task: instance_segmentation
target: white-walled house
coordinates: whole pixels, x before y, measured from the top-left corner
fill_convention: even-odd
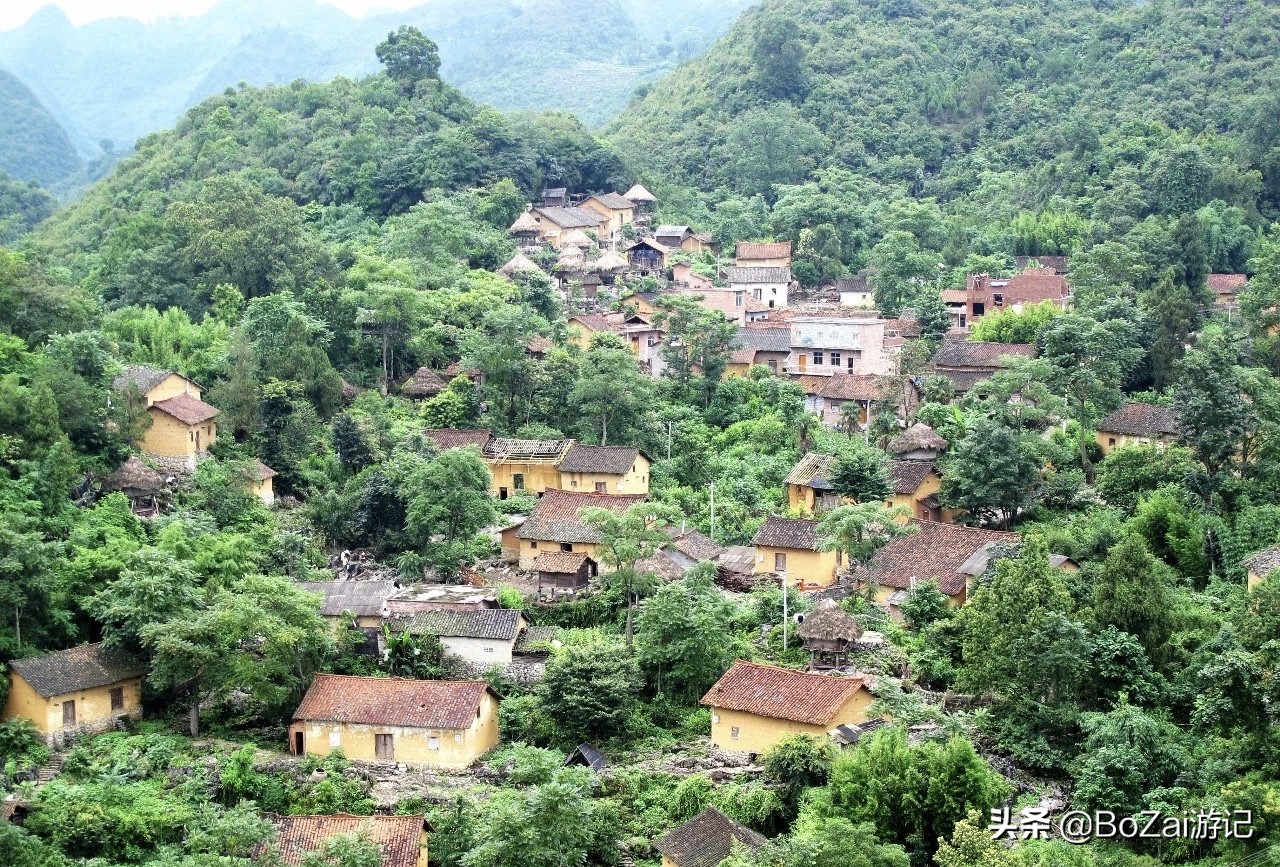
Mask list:
[[[834,376],[839,373],[885,375],[893,372],[894,358],[885,348],[885,321],[870,313],[864,316],[817,316],[795,317],[790,320],[791,336],[791,350],[786,366],[787,374],[812,376]]]

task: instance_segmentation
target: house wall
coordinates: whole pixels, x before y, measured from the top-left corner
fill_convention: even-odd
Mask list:
[[[144,434],[140,446],[143,451],[151,454],[170,457],[192,457],[201,452],[206,451],[216,438],[216,423],[211,420],[200,425],[188,426],[158,409],[152,408],[148,411],[152,422]],[[197,449],[193,436],[198,430],[201,434],[201,448]]]
[[[518,561],[520,570],[529,571],[533,570],[533,562],[539,554],[545,551],[557,552],[561,550],[561,543],[542,540],[519,539],[519,554]],[[596,553],[598,545],[595,543],[577,542],[571,544],[570,549],[576,553],[584,553],[599,563]],[[603,572],[610,571],[604,564],[599,564],[599,571]]]
[[[1174,442],[1174,437],[1167,435],[1156,437],[1142,437],[1134,435],[1116,433],[1099,430],[1095,435],[1095,440],[1104,456],[1115,450],[1126,446],[1143,445],[1152,445],[1163,446]]]
[[[122,716],[140,717],[142,712],[141,699],[141,678],[135,678],[88,690],[56,696],[45,699],[16,672],[10,672],[10,690],[2,719],[26,718],[32,721],[40,732],[50,734],[64,731],[62,704],[67,701],[75,701],[76,723],[70,731],[90,731],[104,727],[113,719]],[[123,709],[112,713],[109,690],[116,687],[123,688]]]
[[[559,488],[565,490],[590,492],[595,490],[595,485],[600,482],[606,485],[606,492],[612,494],[648,494],[650,462],[643,455],[639,455],[633,465],[625,474],[560,472]]]
[[[774,283],[732,283],[730,289],[737,291],[745,291],[747,298],[766,305],[772,308],[782,308],[788,306],[788,298],[789,284],[784,282]]]
[[[512,651],[515,640],[484,639],[465,637],[441,637],[440,641],[444,651],[469,661],[481,664],[495,664],[506,665],[512,661]]]
[[[834,583],[837,569],[837,553],[833,551],[821,552],[764,546],[757,546],[757,555],[754,574],[774,573],[775,554],[780,553],[786,554],[786,570],[790,579],[801,580],[805,583],[826,587]]]
[[[712,707],[711,741],[713,747],[757,754],[764,753],[781,739],[796,734],[805,734],[825,739],[827,731],[839,724],[865,722],[867,718],[866,709],[874,699],[866,689],[859,689],[826,724],[816,725],[760,716],[740,711]],[[738,738],[732,737],[735,726],[738,730]]]
[[[145,394],[147,406],[186,393],[198,399],[202,397],[203,389],[179,375],[172,373]]]
[[[885,352],[884,321],[871,319],[843,319],[823,317],[811,319],[791,319],[791,351],[787,368],[790,373],[825,376],[831,376],[838,372],[883,375],[891,373],[890,358]],[[833,350],[841,355],[839,366],[830,364],[830,354]],[[814,351],[823,351],[823,364],[815,363]],[[849,358],[854,358],[853,367],[849,365]]]
[[[251,492],[260,499],[263,504],[269,506],[274,503],[273,478],[267,478],[256,482],[251,485]]]
[[[792,264],[792,260],[790,256],[779,256],[781,257],[763,258],[737,258],[735,262],[736,266],[741,267],[788,267]]]
[[[506,488],[508,497],[516,495],[517,490],[514,477],[518,474],[523,475],[523,490],[532,494],[540,494],[549,489],[559,489],[560,474],[555,464],[549,461],[541,463],[522,461],[498,461],[484,458],[492,476],[491,493],[498,496],[501,488]]]
[[[884,502],[889,507],[904,506],[914,517],[928,520],[930,517],[927,510],[923,509],[919,501],[937,493],[941,487],[941,478],[937,473],[931,471],[924,479],[914,492],[907,494],[895,494]],[[953,523],[956,514],[955,510],[942,510],[941,522]]]
[[[614,233],[620,232],[622,227],[633,222],[634,218],[634,209],[613,209],[594,199],[588,199],[582,203],[581,207],[591,210],[606,218],[607,222],[603,231]]]
[[[800,509],[809,514],[813,514],[815,501],[815,491],[806,485],[788,483],[787,487],[788,499],[788,508],[792,510]]]
[[[324,756],[340,748],[348,758],[359,761],[377,761],[374,735],[390,733],[393,737],[394,761],[457,768],[467,767],[497,745],[499,740],[497,701],[487,692],[481,700],[480,715],[467,730],[433,729],[398,726],[385,726],[316,721],[295,721],[289,729],[289,748],[295,751],[296,733],[302,731],[304,740],[303,749],[306,754]],[[431,738],[436,738],[436,748],[432,748]]]

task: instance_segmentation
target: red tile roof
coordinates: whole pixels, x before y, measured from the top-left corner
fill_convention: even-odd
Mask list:
[[[1245,274],[1209,274],[1207,278],[1208,289],[1216,294],[1232,294],[1238,290],[1242,289],[1247,285],[1248,279]]]
[[[702,698],[701,704],[719,709],[734,710],[761,716],[817,725],[824,725],[848,721],[835,719],[841,709],[856,693],[867,686],[865,678],[819,675],[738,660]]]
[[[372,725],[393,725],[433,729],[467,729],[476,718],[483,695],[491,689],[485,681],[430,681],[317,674],[294,715],[294,719]]]
[[[191,425],[199,424],[215,417],[219,414],[219,410],[188,394],[184,393],[152,404],[153,407],[171,416],[184,424]]]
[[[935,579],[942,593],[951,597],[966,587],[969,576],[959,570],[971,556],[990,543],[1016,544],[1021,536],[1017,533],[993,531],[936,522],[912,520],[915,532],[891,541],[873,556],[869,564],[870,577],[881,585],[901,589],[910,589],[912,578],[921,583]]]
[[[858,374],[838,373],[831,377],[829,382],[818,393],[821,398],[832,400],[846,400],[871,401],[879,399],[882,395],[877,376],[870,374]]]
[[[295,816],[272,816],[272,821],[278,826],[278,835],[275,843],[284,864],[293,867],[303,864],[305,857],[322,848],[329,839],[339,836],[363,834],[380,848],[382,853],[381,867],[416,867],[423,842],[424,820],[422,816],[359,816],[340,813],[331,815]]]
[[[773,259],[790,257],[792,253],[792,245],[789,240],[784,242],[771,242],[763,243],[741,242],[736,246],[736,258],[751,260]]]
[[[647,500],[647,495],[619,495],[557,490],[547,490],[517,533],[518,538],[567,543],[593,543],[601,540],[598,531],[582,523],[578,516],[579,511],[586,508],[601,508],[618,513],[624,512],[633,505]]]

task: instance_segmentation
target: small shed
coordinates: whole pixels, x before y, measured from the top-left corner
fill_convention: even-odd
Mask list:
[[[140,517],[154,517],[159,514],[159,503],[157,496],[165,489],[166,479],[162,474],[143,463],[138,457],[132,456],[124,462],[118,470],[104,480],[102,487],[103,492],[121,491],[129,500],[134,514]]]
[[[498,269],[497,273],[508,278],[513,278],[517,273],[524,272],[530,272],[545,273],[536,263],[522,253],[518,252],[515,256]]]
[[[851,616],[840,608],[833,599],[823,599],[815,610],[805,615],[797,630],[797,634],[811,654],[810,668],[838,667],[847,663],[849,652],[852,646],[861,636],[863,631],[859,623]]]
[[[850,723],[838,725],[828,733],[833,742],[842,747],[857,745],[863,736],[887,724],[888,720],[882,717],[878,717],[858,724]]]
[[[642,185],[637,183],[624,194],[624,197],[639,207],[646,205],[650,205],[657,202],[657,198]]]
[[[564,207],[568,205],[568,197],[567,188],[547,188],[542,191],[542,207]]]
[[[632,268],[645,274],[650,274],[663,271],[666,266],[666,257],[670,250],[655,241],[643,240],[629,246],[625,252]]]
[[[401,385],[400,392],[405,397],[416,400],[433,397],[444,391],[447,386],[443,379],[433,371],[426,367],[421,367]]]
[[[546,594],[552,598],[563,595],[568,595],[572,598],[576,598],[579,592],[586,589],[591,578],[598,573],[597,563],[584,552],[541,552],[533,561],[533,571],[537,573],[538,581],[537,593],[539,598],[543,597],[545,588]]]
[[[536,240],[541,231],[541,227],[529,211],[525,211],[515,220],[508,230],[508,234],[529,242]]]
[[[615,273],[626,270],[629,266],[628,261],[619,253],[612,251],[606,251],[597,259],[589,264],[589,267],[596,272],[605,273]]]
[[[577,248],[582,249],[589,248],[593,243],[590,237],[580,228],[572,228],[565,232],[560,237],[560,247],[563,251],[569,248]]]
[[[566,759],[565,766],[577,765],[587,767],[598,774],[607,768],[607,761],[602,753],[594,745],[587,743],[581,743]]]

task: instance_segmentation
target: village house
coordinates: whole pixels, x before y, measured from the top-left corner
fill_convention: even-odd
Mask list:
[[[562,208],[570,205],[570,199],[567,188],[546,188],[542,191],[541,200],[541,204],[543,208]]]
[[[602,562],[597,550],[601,537],[598,531],[582,522],[578,514],[584,508],[600,508],[619,513],[647,498],[645,494],[624,495],[558,490],[548,490],[524,522],[503,532],[503,548],[513,547],[517,550],[519,569],[533,572],[535,559],[543,552],[552,551],[583,553],[597,563]]]
[[[574,443],[557,466],[560,472],[559,489],[569,491],[592,491],[596,493],[635,494],[646,495],[649,489],[650,458],[638,448],[623,446],[592,446]]]
[[[264,505],[269,506],[273,505],[275,501],[275,495],[273,485],[273,479],[279,474],[275,470],[265,465],[259,460],[255,459],[249,469],[248,487],[250,492],[260,500]]]
[[[967,600],[970,580],[984,571],[995,545],[1018,545],[1021,536],[1017,533],[994,531],[931,521],[912,520],[908,523],[915,531],[892,540],[872,556],[866,574],[855,578],[860,585],[870,581],[875,587],[874,601],[896,608],[919,586],[933,580],[954,608]]]
[[[589,587],[590,580],[598,574],[598,564],[585,553],[553,550],[540,552],[532,563],[531,569],[537,576],[537,599],[547,598],[553,601],[564,596],[574,599]]]
[[[358,816],[345,813],[327,815],[267,816],[276,827],[276,835],[272,844],[260,844],[254,852],[253,860],[265,860],[274,849],[285,867],[303,867],[310,859],[319,855],[328,841],[336,837],[353,837],[367,840],[379,848],[381,856],[379,867],[428,867],[428,836],[426,822],[421,815],[402,816],[386,815]]]
[[[423,366],[419,368],[401,384],[399,389],[401,396],[414,400],[420,400],[432,398],[441,393],[447,388],[447,384],[441,376],[427,367]]]
[[[580,204],[581,208],[595,211],[606,219],[601,233],[612,237],[621,234],[623,227],[633,223],[635,214],[635,204],[622,195],[614,192],[591,195]]]
[[[659,225],[654,232],[654,241],[668,250],[682,250],[689,253],[696,254],[708,251],[715,252],[715,247],[709,235],[695,233],[690,226]]]
[[[584,351],[590,350],[593,336],[602,333],[608,333],[620,335],[625,323],[626,314],[622,313],[599,314],[595,313],[577,313],[568,318],[566,330],[566,341]]]
[[[581,232],[592,231],[598,234],[607,234],[606,228],[609,219],[594,210],[579,207],[545,206],[531,210],[532,219],[539,225],[541,240],[558,250],[563,246],[563,242],[568,233],[578,230]]]
[[[714,289],[714,282],[711,277],[694,271],[692,266],[686,262],[679,262],[672,265],[672,279],[674,283],[693,291],[702,291]]]
[[[498,744],[498,696],[485,681],[433,681],[317,674],[296,711],[288,733],[291,753],[324,756],[339,749],[351,760],[397,762],[456,768],[468,767]]]
[[[820,551],[816,520],[769,516],[757,532],[753,540],[756,550],[755,574],[785,574],[788,584],[802,588],[827,587],[834,583],[841,562],[838,551]]]
[[[687,528],[683,524],[679,527],[671,526],[664,529],[672,541],[657,552],[654,557],[668,559],[683,574],[701,562],[717,562],[726,550],[707,536],[695,530]]]
[[[666,366],[661,354],[661,348],[665,330],[653,321],[655,313],[635,310],[633,303],[626,303],[622,313],[596,314],[578,314],[569,318],[567,329],[567,342],[584,350],[590,349],[594,335],[600,333],[613,333],[620,337],[636,359],[641,369],[653,378],[659,378]],[[647,308],[658,310],[635,294],[625,300]]]
[[[141,718],[141,681],[147,670],[142,661],[125,652],[104,648],[102,644],[89,644],[53,653],[13,660],[9,664],[9,689],[2,720],[28,719],[49,744],[62,745],[76,737],[110,729],[120,718]]]
[[[1238,307],[1239,297],[1247,288],[1248,280],[1247,276],[1243,274],[1220,274],[1216,273],[1207,275],[1207,287],[1213,298],[1213,302],[1216,308],[1223,311],[1232,310]]]
[[[901,507],[906,509],[911,516],[926,521],[954,521],[955,510],[944,510],[938,496],[941,486],[941,475],[935,462],[922,460],[893,460],[887,463],[892,487],[892,495],[884,501],[887,507]]]
[[[809,669],[840,667],[848,664],[850,652],[854,644],[863,634],[860,624],[850,615],[842,609],[834,599],[822,599],[813,610],[801,616],[796,632],[806,650],[811,654]]]
[[[759,365],[767,367],[771,373],[777,374],[784,369],[790,353],[791,332],[789,326],[768,328],[741,328],[733,339],[735,348],[726,368],[724,376],[746,376],[752,366]]]
[[[813,412],[829,427],[843,429],[850,433],[865,429],[871,418],[874,404],[889,397],[881,377],[869,374],[836,373],[826,380],[818,392],[806,400],[807,407]],[[849,426],[856,421],[856,429]]]
[[[429,634],[438,637],[445,652],[470,662],[482,665],[506,665],[512,662],[513,648],[520,633],[527,625],[520,611],[512,609],[478,609],[467,611],[428,611],[418,613],[405,620],[398,620],[392,625],[396,631],[417,635]]]
[[[1121,447],[1136,445],[1154,445],[1159,448],[1175,443],[1179,435],[1177,415],[1173,408],[1152,404],[1130,402],[1110,414],[1098,424],[1095,439],[1104,456]]]
[[[542,229],[530,212],[526,210],[520,214],[508,229],[508,234],[514,238],[522,251],[537,248]],[[524,257],[522,253],[517,253],[517,256],[507,265],[509,266],[520,258],[532,265],[531,261]],[[508,272],[503,276],[511,276]],[[504,273],[502,268],[498,273]]]
[[[380,649],[381,628],[387,613],[387,600],[401,591],[399,582],[387,580],[345,580],[321,582],[300,582],[297,586],[308,592],[318,594],[321,598],[319,614],[329,625],[335,635],[345,628],[356,628],[365,634],[365,643],[361,650],[369,654]]]
[[[560,487],[560,473],[558,465],[574,444],[572,439],[552,440],[523,440],[494,437],[483,448],[482,457],[491,474],[491,492],[503,500],[518,493],[536,495]]]
[[[817,514],[839,505],[840,498],[831,487],[829,479],[837,460],[834,456],[810,452],[803,456],[784,480],[787,490],[789,511],[801,511],[806,514]]]
[[[869,284],[869,279],[865,274],[852,277],[838,279],[833,287],[841,307],[868,309],[874,308],[874,294]]]
[[[159,495],[163,493],[167,485],[165,476],[148,466],[135,456],[130,456],[117,471],[103,480],[101,490],[105,493],[120,491],[129,499],[131,508],[135,515],[145,518],[156,517],[160,512],[160,504]]]
[[[522,252],[517,252],[511,259],[497,269],[498,274],[512,280],[521,273],[530,274],[536,273],[546,276],[545,272],[531,259]],[[526,213],[523,217],[529,217]],[[528,219],[532,222],[532,218]]]
[[[689,821],[673,829],[654,841],[653,845],[662,856],[661,867],[715,867],[731,855],[736,845],[750,852],[758,850],[767,842],[765,837],[726,816],[714,808],[709,807]]]
[[[411,616],[421,612],[434,611],[471,611],[498,608],[497,590],[490,587],[465,584],[413,584],[402,589],[386,599],[386,616],[395,618]]]
[[[1262,550],[1244,559],[1241,564],[1246,568],[1247,588],[1251,593],[1270,573],[1280,569],[1280,545],[1275,545]]]
[[[765,752],[785,737],[800,734],[823,738],[837,725],[862,723],[867,719],[867,708],[874,700],[865,677],[840,677],[803,672],[738,660],[703,697],[700,703],[711,708],[712,717],[711,734],[712,747],[758,755]]]
[[[790,267],[746,267],[732,266],[724,269],[724,277],[730,289],[736,292],[743,292],[747,299],[754,301],[768,309],[784,308],[788,306],[788,294],[793,279]]]
[[[749,292],[741,288],[713,287],[696,290],[673,290],[667,293],[671,297],[686,297],[704,309],[722,315],[726,320],[742,325],[748,322],[757,321],[767,317],[769,308],[764,304],[752,299]]]
[[[626,247],[623,251],[632,269],[641,275],[661,275],[666,269],[667,257],[670,249],[654,240],[643,239]]]
[[[966,284],[966,303],[967,323],[970,328],[986,314],[1001,311],[1021,312],[1024,308],[1047,301],[1062,309],[1069,307],[1071,302],[1071,290],[1064,276],[1044,270],[1030,270],[1008,278],[994,278],[987,274],[969,275]]]
[[[657,197],[648,190],[642,184],[637,183],[627,190],[623,195],[626,199],[634,204],[636,208],[637,214],[650,212],[657,201]]]
[[[134,364],[113,380],[113,389],[126,395],[126,400],[138,399],[148,412],[150,424],[137,446],[146,453],[172,464],[174,469],[194,471],[197,458],[205,455],[216,440],[217,430],[215,419],[220,411],[200,400],[204,389],[189,379],[173,372]]]
[[[1012,360],[1021,357],[1033,357],[1035,353],[1035,344],[1010,344],[991,342],[969,341],[948,336],[942,343],[934,356],[932,364],[936,375],[943,376],[951,381],[954,396],[958,397],[975,390],[982,396],[980,385],[991,377],[997,371],[1008,366]]]
[[[791,374],[829,377],[839,373],[886,375],[892,372],[892,360],[885,350],[885,321],[870,313],[865,315],[842,316],[808,316],[794,317],[789,320],[791,332],[791,352],[786,365],[786,372]]]
[[[735,265],[744,268],[769,268],[776,267],[789,269],[792,263],[792,245],[790,241],[782,242],[738,242],[735,252]]]

